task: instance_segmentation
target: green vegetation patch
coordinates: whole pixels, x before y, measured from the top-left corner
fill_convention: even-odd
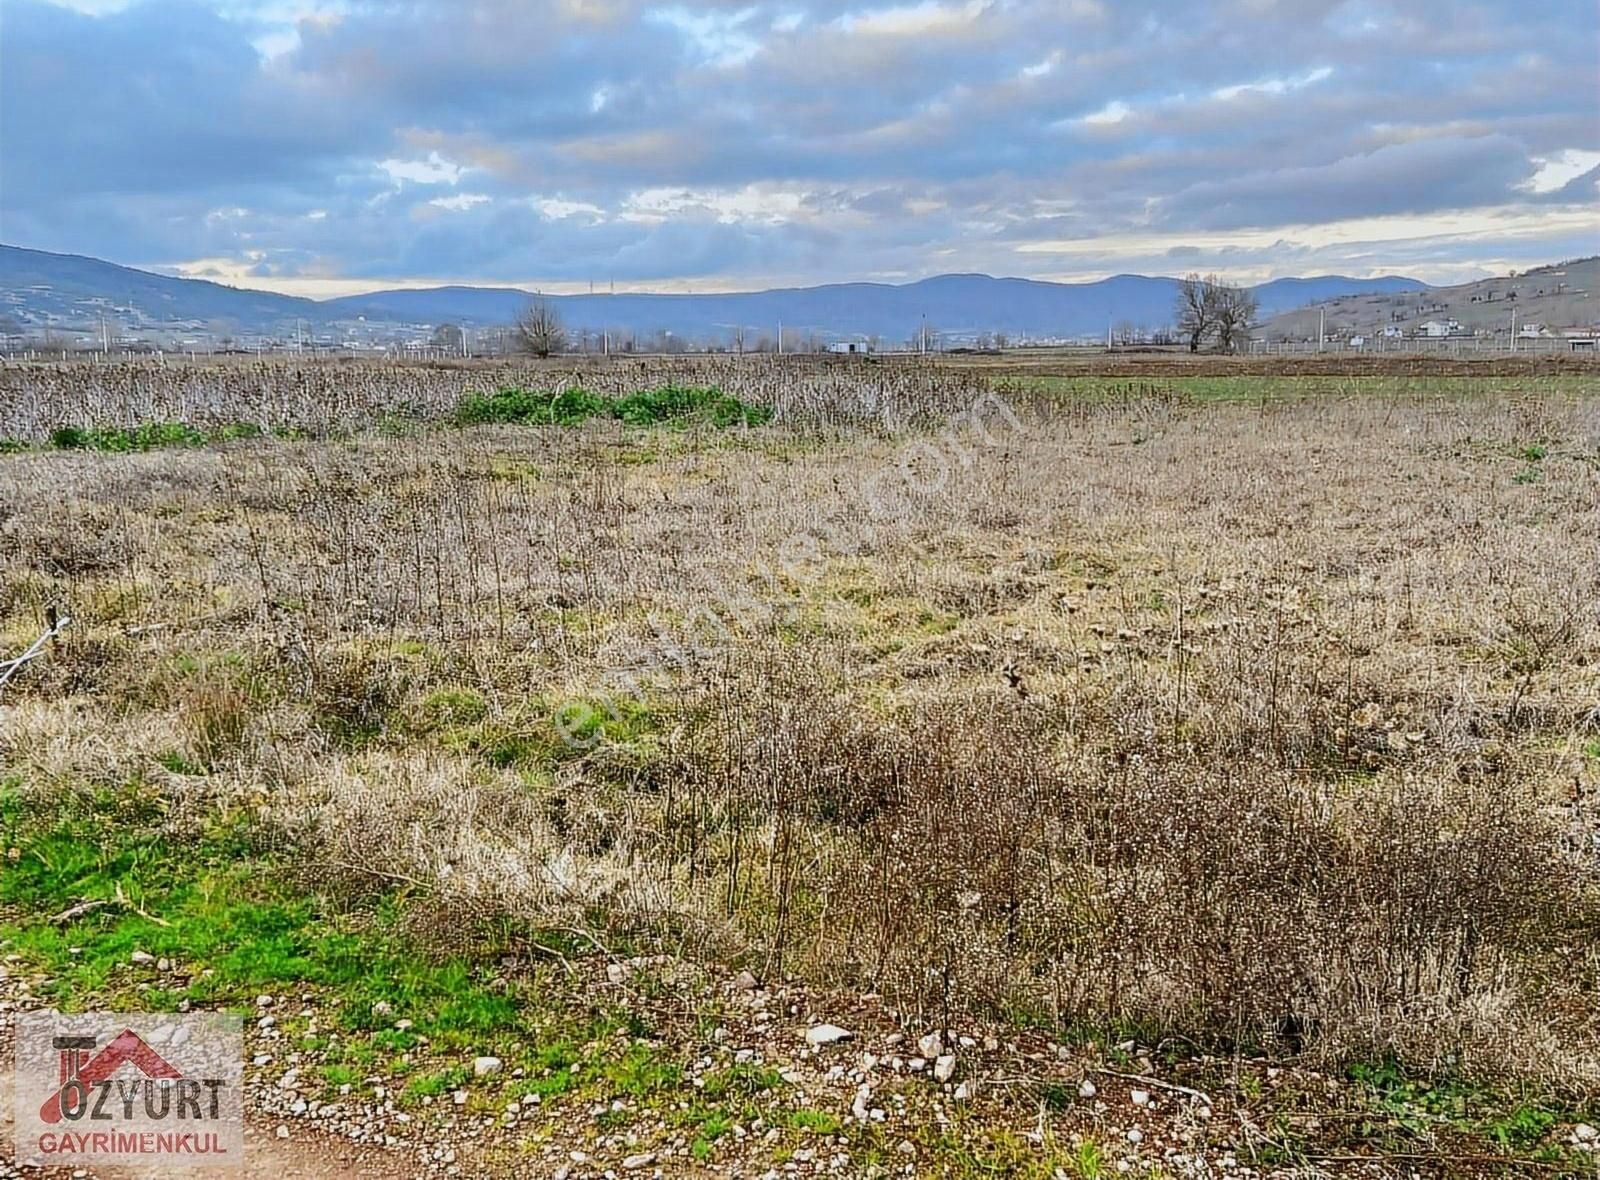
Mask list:
[[[156,786],[141,781],[32,796],[14,778],[0,785],[0,821],[7,867],[0,874],[0,944],[49,976],[38,996],[65,1011],[99,1006],[173,1009],[186,1000],[199,1005],[248,1007],[257,993],[311,987],[331,995],[341,1028],[370,1034],[370,1047],[401,1054],[427,1035],[434,1051],[462,1050],[501,1043],[538,1044],[537,1008],[527,1009],[497,981],[496,959],[507,950],[505,939],[485,928],[481,955],[436,958],[424,955],[403,934],[404,899],[392,893],[366,898],[358,911],[342,912],[322,893],[311,892],[247,813],[214,815],[198,828],[176,831],[168,825],[169,802]],[[169,969],[134,961],[134,952],[169,961]],[[419,1097],[443,1082],[421,1078]],[[367,1061],[335,1062],[364,1069]]]
[[[615,398],[576,387],[553,393],[507,386],[489,394],[469,393],[458,403],[453,417],[457,424],[577,425],[592,418],[609,418],[640,427],[661,424],[680,426],[700,424],[720,428],[763,425],[772,419],[770,408],[748,404],[716,388],[665,385]]]
[[[1555,1133],[1565,1123],[1594,1120],[1593,1111],[1575,1110],[1536,1095],[1499,1094],[1481,1087],[1466,1078],[1447,1076],[1430,1079],[1411,1076],[1392,1056],[1373,1062],[1357,1062],[1348,1067],[1347,1076],[1358,1085],[1374,1116],[1355,1129],[1357,1136],[1388,1150],[1404,1150],[1412,1141],[1430,1141],[1444,1131],[1469,1136],[1478,1141],[1486,1140],[1511,1157],[1551,1164],[1571,1163],[1572,1153]]]
[[[1580,374],[1550,373],[1530,381],[1528,377],[1418,374],[1345,375],[1259,374],[1203,375],[1176,374],[1137,378],[1081,374],[1003,378],[999,387],[1097,402],[1115,403],[1165,400],[1173,397],[1200,402],[1244,403],[1287,402],[1307,398],[1361,396],[1452,399],[1480,396],[1512,396],[1528,392],[1531,384],[1540,391],[1572,396],[1592,395],[1593,379]]]

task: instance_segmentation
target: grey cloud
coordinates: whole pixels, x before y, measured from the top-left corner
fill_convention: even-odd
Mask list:
[[[914,3],[598,1],[531,5],[505,0],[364,0],[332,20],[302,19],[293,50],[267,60],[252,47],[276,18],[184,0],[146,0],[99,18],[33,0],[8,0],[0,57],[0,199],[7,240],[143,263],[230,258],[260,275],[649,280],[682,277],[830,279],[962,269],[1034,273],[1159,267],[1177,235],[1505,205],[1531,210],[1593,202],[1593,175],[1540,195],[1524,188],[1538,157],[1600,146],[1594,95],[1571,81],[1593,68],[1583,12],[1566,0],[1505,7],[1447,2],[1212,0],[1175,13],[1162,3],[1066,4],[1046,0]],[[1299,267],[1337,260],[1300,243],[1233,251],[1178,246],[1203,263]],[[1159,235],[1143,253],[1121,246],[1062,258],[1018,251],[1032,242]],[[466,170],[458,179],[391,181],[380,160],[426,160],[432,152]],[[663,186],[696,194],[659,223],[630,215],[639,192]],[[1081,121],[1114,100],[1130,111],[1120,124]],[[447,210],[429,200],[480,193],[488,202]],[[597,207],[600,213],[558,217],[559,202]],[[1313,85],[1287,85],[1317,69],[1332,71]]]

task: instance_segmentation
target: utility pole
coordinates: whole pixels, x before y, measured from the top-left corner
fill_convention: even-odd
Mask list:
[[[1517,348],[1516,325],[1516,308],[1513,306],[1510,312],[1510,350],[1514,353]]]
[[[1319,329],[1318,352],[1323,351],[1325,347],[1325,309],[1319,309]]]
[[[779,319],[777,327],[777,355],[783,356],[783,329],[781,319]]]

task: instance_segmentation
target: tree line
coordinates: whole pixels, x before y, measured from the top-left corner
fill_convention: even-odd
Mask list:
[[[1187,343],[1191,353],[1214,342],[1219,351],[1234,352],[1246,343],[1259,311],[1259,303],[1250,289],[1221,281],[1217,276],[1190,275],[1179,281],[1174,317],[1176,335]],[[521,311],[513,326],[513,339],[520,350],[542,358],[567,351],[572,341],[556,308],[546,300],[534,299]],[[1008,342],[1005,334],[982,334],[978,348],[1005,348]],[[739,351],[744,351],[744,331],[736,330]],[[920,339],[912,340],[913,351],[920,342],[926,348],[926,327]],[[664,339],[671,343],[671,333],[663,333]]]

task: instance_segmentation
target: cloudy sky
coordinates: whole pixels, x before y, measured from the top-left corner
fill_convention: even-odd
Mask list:
[[[1159,3],[1116,0],[747,0],[670,4],[621,0],[0,0],[0,240],[315,296],[409,283],[472,281],[580,291],[592,283],[630,289],[709,290],[854,279],[900,281],[953,270],[1064,279],[1211,269],[1243,280],[1312,273],[1402,273],[1449,282],[1600,250],[1600,17],[1592,0],[1481,4],[1450,0],[1229,0]]]

